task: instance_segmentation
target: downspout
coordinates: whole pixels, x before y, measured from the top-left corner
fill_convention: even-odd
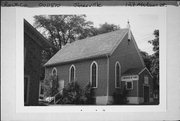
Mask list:
[[[107,99],[107,103],[106,104],[110,103],[109,102],[109,55],[107,55],[107,97],[106,95]]]

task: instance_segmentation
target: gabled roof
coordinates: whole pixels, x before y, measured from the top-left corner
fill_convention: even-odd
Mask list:
[[[140,72],[141,72],[143,68],[131,68],[129,69],[123,73],[123,76],[128,75],[138,75],[139,73]]]
[[[107,56],[111,54],[127,33],[128,31],[128,29],[121,29],[119,30],[103,34],[98,35],[93,37],[85,38],[87,39],[78,40],[72,43],[67,45],[56,53],[45,65],[46,66],[54,65],[63,63],[68,62],[75,61],[83,59],[92,58],[102,56]]]
[[[131,68],[126,71],[122,74],[122,76],[133,75],[139,75],[146,70],[147,70],[147,71],[152,78],[153,78],[153,77],[149,70],[145,67],[143,68]]]
[[[24,19],[24,32],[31,37],[32,37],[35,42],[40,46],[45,49],[54,48],[55,50],[55,47],[41,34],[28,22]]]

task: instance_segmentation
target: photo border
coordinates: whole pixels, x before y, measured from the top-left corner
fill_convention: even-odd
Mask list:
[[[165,112],[166,110],[166,8],[153,7],[149,8],[133,7],[104,7],[98,8],[94,7],[88,8],[63,7],[62,7],[60,8],[16,8],[16,62],[16,112],[19,113],[51,113],[72,112]],[[160,55],[159,59],[160,63],[159,62],[160,68],[160,76],[159,80],[160,84],[160,104],[158,105],[144,105],[146,106],[138,105],[111,105],[101,106],[97,105],[91,106],[84,105],[78,106],[63,106],[65,105],[54,107],[56,106],[24,106],[23,91],[24,69],[23,54],[23,50],[24,30],[23,21],[24,17],[30,15],[30,14],[35,15],[46,14],[50,15],[51,14],[59,14],[57,13],[64,14],[93,14],[93,10],[97,15],[97,11],[100,13],[106,11],[109,15],[112,11],[116,11],[120,9],[123,11],[128,10],[128,11],[132,10],[137,12],[138,10],[138,14],[143,14],[155,14],[159,16],[159,20],[160,26],[159,25],[160,37],[159,43],[160,47]]]

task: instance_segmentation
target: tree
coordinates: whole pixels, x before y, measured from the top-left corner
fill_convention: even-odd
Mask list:
[[[94,23],[85,20],[86,15],[49,15],[47,16],[41,15],[39,16],[34,16],[35,22],[34,21],[34,26],[37,28],[41,28],[43,35],[59,49],[60,49],[68,42],[72,42],[76,40],[76,39],[80,39],[85,38],[94,34],[91,33],[92,24]]]
[[[95,28],[96,33],[94,35],[102,34],[105,33],[113,31],[120,29],[120,27],[116,25],[112,24],[108,24],[106,21],[103,25],[102,23],[99,28]]]
[[[140,50],[141,55],[148,70],[152,69],[151,68],[151,57],[147,52],[143,51]]]
[[[154,34],[155,38],[155,39],[149,41],[149,43],[153,45],[153,49],[154,53],[151,57],[151,65],[150,70],[154,78],[155,82],[155,88],[158,88],[159,82],[159,30],[155,30],[153,34]]]

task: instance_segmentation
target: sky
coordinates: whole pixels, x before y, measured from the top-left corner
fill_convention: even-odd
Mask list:
[[[140,50],[147,52],[149,54],[153,54],[153,49],[152,51],[153,46],[147,41],[155,39],[153,33],[155,29],[159,29],[158,23],[159,25],[159,19],[157,15],[153,14],[134,14],[136,15],[130,14],[126,14],[120,15],[116,13],[112,14],[107,14],[103,13],[101,14],[86,14],[86,20],[91,21],[93,22],[95,27],[97,27],[101,24],[105,23],[106,22],[110,24],[120,25],[120,28],[127,28],[127,21],[129,20],[131,28],[131,30],[138,46]],[[34,22],[33,16],[26,16],[25,18],[32,26]]]

